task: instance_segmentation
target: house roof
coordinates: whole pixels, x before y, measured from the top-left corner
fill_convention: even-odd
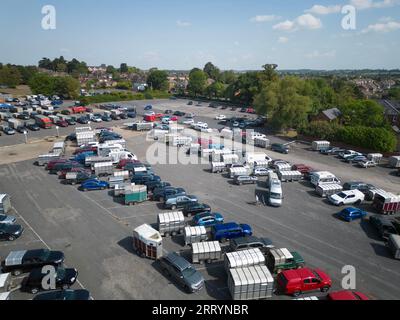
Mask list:
[[[322,112],[328,119],[333,120],[334,120],[340,116],[341,116],[342,113],[341,112],[338,108],[333,108],[322,111]]]

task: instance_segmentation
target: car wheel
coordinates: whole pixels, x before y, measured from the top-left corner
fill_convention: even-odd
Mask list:
[[[40,291],[36,288],[33,288],[30,290],[32,294],[36,294]]]
[[[89,190],[85,188],[84,187],[83,191],[86,192]]]
[[[294,293],[293,291],[293,296],[296,297],[297,297],[302,293],[299,291],[295,291]]]
[[[176,210],[177,208],[174,204],[171,208],[172,210]]]
[[[321,292],[325,292],[324,293],[329,291],[330,287],[326,286],[325,285],[322,289],[321,287]]]
[[[167,269],[163,269],[162,271],[166,277],[170,277],[170,273]]]
[[[22,274],[22,271],[20,270],[15,270],[11,273],[15,276],[18,276]]]
[[[188,293],[192,293],[192,290],[186,285],[184,285],[184,290]]]
[[[15,237],[11,235],[8,237],[9,242],[10,241],[14,241],[15,239]]]

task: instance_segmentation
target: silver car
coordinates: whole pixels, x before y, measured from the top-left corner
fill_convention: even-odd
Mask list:
[[[0,214],[0,223],[3,224],[15,224],[16,220],[16,217],[14,216]]]

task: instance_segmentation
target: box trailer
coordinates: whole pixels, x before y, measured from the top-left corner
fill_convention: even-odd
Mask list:
[[[129,179],[130,177],[130,172],[128,170],[125,170],[121,171],[116,171],[113,173],[113,177],[121,177],[125,180]]]
[[[203,226],[196,226],[194,227],[185,227],[184,230],[184,237],[185,245],[192,245],[190,244],[208,240],[207,232],[205,227]]]
[[[157,140],[164,141],[165,137],[169,132],[168,130],[154,129],[151,132],[150,136],[153,137],[154,140]]]
[[[153,126],[153,123],[151,122],[140,122],[138,123],[134,123],[132,127],[133,130],[138,131],[148,131],[152,130]]]
[[[227,165],[230,165],[239,163],[240,157],[239,159],[239,155],[235,154],[223,154],[222,157],[222,162]]]
[[[270,140],[268,138],[264,137],[255,137],[254,140],[254,146],[261,148],[269,148],[270,144]]]
[[[174,136],[170,142],[169,141],[169,145],[171,145],[175,147],[179,147],[188,146],[192,143],[192,138],[187,136]]]
[[[388,240],[386,244],[392,253],[394,258],[395,259],[400,260],[400,235],[392,234],[390,234],[388,238]]]
[[[91,132],[92,130],[92,128],[90,127],[77,127],[76,126],[75,131],[76,134],[86,132]]]
[[[10,212],[12,207],[11,202],[11,197],[7,194],[0,194],[0,214],[4,214],[4,215],[9,213]]]
[[[60,154],[48,153],[50,154],[39,155],[35,162],[36,165],[41,166],[45,166],[50,162],[54,160],[60,159],[61,155]]]
[[[376,192],[373,201],[373,206],[379,213],[387,215],[392,215],[397,213],[400,212],[400,196],[387,192]]]
[[[63,142],[57,142],[55,143],[54,143],[51,153],[57,154],[61,154],[60,155],[65,153],[65,143]]]
[[[264,161],[268,159],[269,158],[266,153],[258,152],[246,152],[245,158],[245,162],[249,164],[253,164],[255,162],[260,161]]]
[[[205,262],[210,263],[214,262],[212,261],[220,260],[222,256],[222,252],[220,244],[218,241],[203,241],[205,242],[200,242],[192,243],[192,263],[201,264]]]
[[[316,188],[316,193],[320,196],[324,198],[338,193],[343,190],[343,187],[339,184],[321,184],[323,185],[318,185]]]
[[[211,172],[214,173],[221,173],[226,171],[227,169],[225,163],[221,162],[212,162],[211,165]]]
[[[236,268],[240,268],[258,265],[265,265],[265,258],[262,252],[259,248],[251,249],[233,252],[229,252],[225,254],[224,263],[225,268],[228,273],[230,269]]]
[[[328,141],[313,141],[312,144],[312,148],[314,151],[318,151],[323,150],[330,148],[330,142]]]
[[[52,128],[53,124],[50,118],[47,117],[43,115],[36,115],[35,117],[35,121],[38,126],[44,129],[48,129]]]
[[[157,220],[158,228],[159,231],[162,236],[166,236],[180,234],[182,233],[185,227],[185,223],[184,216],[182,212],[178,211],[179,212],[172,212],[162,213],[158,214]]]
[[[106,146],[109,145],[119,145],[123,147],[121,148],[126,148],[126,140],[124,139],[119,139],[115,140],[112,140],[104,141],[102,145]]]
[[[17,128],[22,126],[22,124],[20,120],[16,119],[9,119],[8,122],[9,127],[13,129],[17,129]]]
[[[0,273],[0,294],[2,294],[2,298],[0,298],[0,300],[8,300],[8,295],[6,294],[9,294],[12,288],[12,277],[11,273]]]
[[[142,257],[151,259],[156,260],[163,256],[162,242],[162,238],[159,232],[147,224],[143,224],[133,230],[133,241],[132,245],[135,252]]]
[[[379,164],[381,161],[383,157],[383,155],[379,153],[371,153],[367,155],[368,160],[374,161],[375,163]]]
[[[77,145],[79,146],[88,144],[96,141],[96,139],[95,132],[91,131],[87,131],[85,132],[80,132],[76,134],[77,141]]]
[[[94,171],[97,176],[102,177],[100,176],[105,176],[112,175],[114,170],[113,163],[111,162],[103,162],[99,163],[95,163],[93,166]]]
[[[299,181],[303,179],[303,176],[301,172],[299,171],[286,170],[282,171],[278,171],[278,174],[277,172],[279,179],[283,182],[288,182]]]
[[[90,156],[85,158],[85,166],[90,167],[92,167],[92,170],[94,170],[94,165],[95,163],[99,163],[112,162],[112,159],[109,157],[94,156]]]
[[[127,192],[129,193],[135,185],[134,183],[123,183],[116,185],[112,188],[114,189],[113,191],[114,197],[119,197],[123,196]]]
[[[246,176],[251,174],[251,168],[248,166],[243,166],[241,167],[234,167],[229,169],[229,172],[230,178],[234,178],[236,176]]]
[[[110,188],[114,188],[115,186],[123,184],[125,180],[123,177],[117,177],[111,176],[113,177],[109,177],[108,183]]]
[[[231,140],[233,139],[233,131],[227,128],[225,128],[220,131],[220,137],[223,138]]]
[[[400,168],[400,156],[393,156],[389,158],[389,166],[392,168]]]
[[[229,291],[233,300],[255,300],[271,298],[274,290],[274,280],[268,268],[264,265],[259,265],[241,268],[230,269],[228,273],[228,285]]]
[[[131,186],[128,193],[126,189],[125,188],[124,201],[125,205],[135,205],[136,203],[140,203],[148,200],[147,190],[147,186],[139,185],[134,185],[136,186]]]
[[[189,154],[194,154],[198,155],[200,150],[200,144],[195,143],[195,144],[192,143],[189,148]]]

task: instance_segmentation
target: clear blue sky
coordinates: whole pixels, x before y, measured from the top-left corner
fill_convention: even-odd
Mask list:
[[[91,65],[108,64],[118,65],[122,62],[145,69],[152,67],[171,69],[189,69],[196,66],[201,67],[210,60],[223,69],[257,69],[265,63],[277,63],[280,69],[310,68],[314,69],[399,68],[400,44],[400,0],[315,0],[311,1],[287,0],[204,0],[200,1],[180,0],[154,0],[150,1],[124,0],[45,0],[1,0],[2,17],[0,21],[0,61],[4,63],[35,64],[42,57],[52,58],[62,55],[68,59],[75,57]],[[341,25],[343,15],[340,11],[341,7],[350,3],[357,7],[357,30],[345,31]],[[48,4],[55,5],[57,15],[56,30],[45,30],[41,29],[42,7]],[[315,5],[323,6],[309,10]]]

